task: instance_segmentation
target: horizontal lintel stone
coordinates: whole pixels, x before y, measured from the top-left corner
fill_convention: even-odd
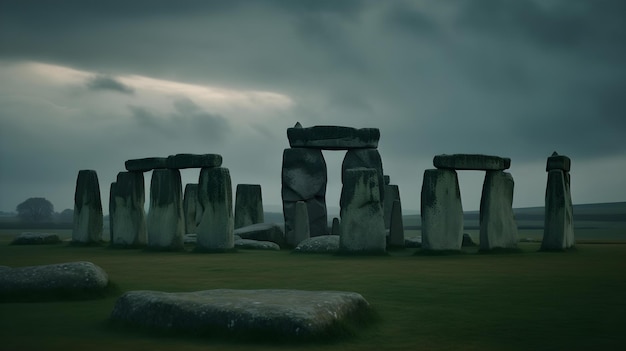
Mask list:
[[[337,126],[316,126],[307,128],[287,128],[287,134],[291,148],[311,148],[329,150],[343,150],[367,148],[377,148],[380,137],[380,131],[376,128],[366,128],[358,129],[349,127]]]
[[[511,158],[504,158],[496,156],[477,154],[460,154],[446,155],[444,154],[435,156],[433,162],[434,166],[439,169],[468,170],[504,170],[510,168]]]

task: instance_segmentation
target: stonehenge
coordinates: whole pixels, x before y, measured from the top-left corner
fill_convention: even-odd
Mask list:
[[[573,225],[573,208],[570,189],[570,175],[569,173],[571,164],[570,157],[559,155],[555,151],[547,160],[546,170],[548,173],[548,177],[545,196],[545,215],[544,234],[541,246],[541,250],[563,250],[572,248],[575,244]]]
[[[262,197],[261,186],[257,184],[238,184],[236,188],[235,213],[234,216],[234,229],[250,225],[264,222],[264,218]]]
[[[102,240],[103,228],[103,215],[99,184],[97,174],[95,170],[80,170],[77,176],[74,206],[74,212],[72,238],[72,242],[76,244],[97,244]]]
[[[291,247],[295,247],[302,241],[310,238],[310,232],[308,214],[306,203],[303,201],[298,201],[295,208],[294,223],[294,230],[291,232],[293,236],[287,236],[287,244]]]
[[[201,251],[217,251],[232,250],[234,247],[234,238],[233,233],[234,227],[232,201],[232,188],[230,174],[228,168],[217,167],[212,168],[202,168],[199,181],[198,194],[199,203],[202,210],[202,216],[197,227],[197,249]]]
[[[147,227],[148,247],[152,249],[163,250],[179,250],[183,248],[183,238],[184,230],[182,200],[182,187],[180,171],[176,169],[156,169],[153,171],[150,188],[150,205],[147,217]]]
[[[109,211],[111,239],[110,240],[111,245],[123,247],[137,247],[146,245],[147,239],[147,229],[144,208],[145,194],[143,173],[137,172],[118,172],[117,179],[111,186]]]
[[[184,218],[185,234],[195,234],[197,225],[201,216],[200,207],[198,203],[198,184],[187,184],[184,189],[183,202],[183,212]]]

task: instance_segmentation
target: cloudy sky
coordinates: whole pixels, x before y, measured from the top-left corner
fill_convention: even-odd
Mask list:
[[[619,0],[530,0],[300,1],[282,0],[250,1],[162,1],[158,0],[56,1],[3,0],[0,4],[0,211],[11,211],[28,197],[47,197],[58,211],[72,207],[75,182],[79,169],[97,170],[106,213],[109,187],[127,159],[186,153],[218,153],[230,170],[233,183],[261,184],[266,207],[280,204],[280,175],[283,149],[289,147],[285,130],[299,121],[303,126],[326,125],[379,128],[384,172],[400,187],[404,211],[418,210],[423,171],[431,167],[434,154],[481,153],[512,158],[511,172],[516,182],[514,207],[543,206],[546,177],[545,160],[555,150],[572,158],[572,195],[574,203],[626,201],[626,2]],[[464,209],[478,209],[482,183],[482,172],[459,172]],[[324,152],[329,174],[327,205],[338,206],[342,152]],[[183,183],[197,182],[198,170],[183,170]]]

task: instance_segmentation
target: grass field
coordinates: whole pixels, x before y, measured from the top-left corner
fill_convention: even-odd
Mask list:
[[[0,350],[268,350],[273,349],[344,350],[622,350],[626,342],[626,244],[582,243],[574,251],[563,253],[538,253],[539,243],[521,243],[522,254],[468,254],[448,256],[413,256],[414,250],[394,251],[383,257],[344,257],[328,255],[298,255],[285,251],[276,252],[244,251],[228,254],[156,253],[137,250],[116,250],[103,247],[71,247],[63,244],[50,246],[8,246],[17,231],[3,230],[0,234],[0,265],[21,266],[88,260],[104,268],[121,292],[131,290],[191,291],[218,288],[254,289],[271,288],[354,291],[362,294],[379,314],[380,320],[353,337],[327,344],[292,345],[243,343],[236,340],[211,339],[185,336],[162,336],[110,328],[108,318],[117,296],[97,300],[36,303],[0,303]],[[66,237],[70,232],[55,231]],[[619,238],[621,233],[608,233]]]

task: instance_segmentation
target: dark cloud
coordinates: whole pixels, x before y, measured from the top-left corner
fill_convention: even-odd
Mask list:
[[[134,89],[118,81],[113,78],[103,75],[96,75],[96,76],[89,78],[86,83],[87,88],[91,90],[98,91],[102,90],[107,91],[112,91],[130,95],[134,94]]]

